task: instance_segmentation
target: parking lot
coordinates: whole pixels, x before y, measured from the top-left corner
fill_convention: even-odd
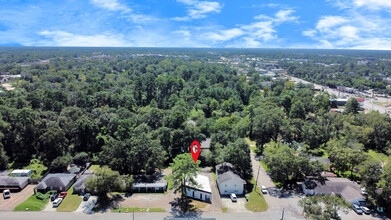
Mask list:
[[[18,205],[24,201],[32,195],[34,194],[33,189],[35,185],[27,185],[23,190],[19,192],[11,193],[11,198],[7,199],[4,199],[3,196],[1,196],[0,201],[0,211],[13,211],[14,208]]]

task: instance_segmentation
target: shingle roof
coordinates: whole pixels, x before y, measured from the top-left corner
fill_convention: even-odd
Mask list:
[[[66,187],[73,179],[76,175],[74,174],[66,174],[59,173],[55,174],[49,174],[34,188],[37,189],[45,189],[48,187],[54,187],[56,188],[61,187]]]
[[[0,185],[3,186],[17,186],[21,187],[21,185],[27,181],[28,181],[29,178],[27,177],[14,177],[4,176],[0,176]]]
[[[344,178],[329,178],[329,180],[323,181],[310,180],[305,182],[306,187],[310,189],[313,188],[315,189],[316,193],[321,194],[329,194],[334,193],[343,196],[347,201],[351,201],[356,199],[363,198],[361,194],[359,185],[356,183]]]
[[[246,182],[236,174],[231,171],[228,171],[222,174],[219,174],[217,177],[220,183],[221,183],[232,180],[236,180],[242,182],[244,185]]]
[[[97,177],[94,175],[81,175],[80,177],[73,186],[74,189],[85,189],[85,185],[84,185],[87,179],[91,178],[92,177]]]

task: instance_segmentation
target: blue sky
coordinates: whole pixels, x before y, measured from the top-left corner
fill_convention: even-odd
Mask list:
[[[298,0],[294,1],[284,0],[125,0],[54,0],[47,1],[26,0],[0,0],[0,45],[49,46],[115,46],[138,47],[224,47],[247,48],[315,48],[391,49],[391,0]]]

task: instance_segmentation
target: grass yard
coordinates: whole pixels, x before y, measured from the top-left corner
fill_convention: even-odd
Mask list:
[[[265,170],[266,172],[270,172],[270,170],[266,164],[263,160],[260,160],[260,163]]]
[[[15,210],[13,211],[26,211],[26,209],[27,207],[29,211],[39,211],[43,210],[48,202],[48,200],[43,200],[39,199],[34,195],[33,195],[13,209]]]
[[[147,208],[131,207],[122,207],[121,210],[121,212],[134,212],[132,211],[137,212],[147,212]],[[112,209],[112,212],[119,212],[119,208],[115,209]]]
[[[256,144],[256,142],[255,141],[251,141],[249,138],[245,138],[245,140],[247,143],[248,144],[251,146],[255,146]]]
[[[224,213],[228,211],[228,208],[221,208],[222,212]]]
[[[166,212],[166,210],[161,208],[149,208],[149,210],[147,211],[152,212]]]
[[[196,200],[192,200],[190,203],[190,211],[198,211],[196,210],[206,208],[207,204],[207,203]]]
[[[246,208],[254,212],[262,212],[267,210],[268,209],[268,205],[262,193],[259,188],[260,187],[256,187],[249,195],[248,201],[246,204]],[[254,179],[250,182],[253,184],[255,184],[255,180]]]
[[[91,165],[88,170],[96,170],[101,167],[99,166],[101,165]]]
[[[173,188],[173,184],[169,177],[167,176],[162,177],[167,181],[167,188],[168,190],[172,190]]]
[[[73,187],[69,187],[71,188],[67,191],[68,193],[67,195],[60,205],[56,210],[62,212],[70,212],[74,211],[78,208],[82,201],[82,197],[78,196],[77,194],[73,194]]]
[[[23,169],[28,169],[33,171],[32,175],[30,176],[33,180],[34,179],[42,178],[42,177],[45,173],[47,171],[47,167],[43,165],[40,161],[36,159],[32,159],[30,162],[30,165],[24,167]]]

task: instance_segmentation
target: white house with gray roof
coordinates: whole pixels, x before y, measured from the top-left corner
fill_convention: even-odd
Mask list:
[[[29,183],[29,177],[16,177],[4,176],[0,176],[0,190],[5,190],[7,189],[13,191],[19,191],[26,187]]]
[[[246,182],[245,180],[244,180],[238,175],[233,172],[234,168],[232,164],[228,163],[222,163],[224,164],[217,165],[216,168],[216,180],[220,194],[221,195],[229,195],[232,193],[236,193],[234,194],[240,195],[244,194],[244,190]]]

